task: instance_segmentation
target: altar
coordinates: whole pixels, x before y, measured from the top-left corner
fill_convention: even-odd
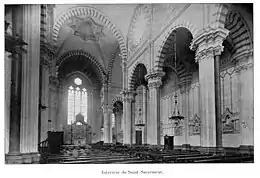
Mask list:
[[[92,140],[91,135],[92,137],[91,127],[84,121],[84,117],[83,115],[79,113],[80,114],[76,115],[76,120],[65,128],[65,144],[76,145],[83,145],[90,144]]]

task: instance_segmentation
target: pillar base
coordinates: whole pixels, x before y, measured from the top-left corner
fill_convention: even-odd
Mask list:
[[[14,154],[10,153],[5,156],[5,163],[8,164],[39,164],[40,162],[40,154],[38,153],[16,153]]]
[[[20,153],[9,153],[5,155],[5,163],[8,164],[22,164],[23,163],[22,156]]]

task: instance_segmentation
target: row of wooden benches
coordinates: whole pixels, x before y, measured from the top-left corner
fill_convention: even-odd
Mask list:
[[[248,155],[244,155],[236,152],[235,153],[223,154],[217,155],[219,154],[205,153],[201,153],[198,151],[194,150],[184,151],[180,149],[170,150],[163,150],[159,148],[152,148],[148,146],[128,146],[122,145],[120,146],[108,144],[109,145],[101,145],[94,147],[100,149],[104,150],[108,150],[112,152],[117,152],[129,155],[131,157],[136,157],[141,160],[150,160],[157,163],[220,163],[247,162],[253,162],[253,154]]]

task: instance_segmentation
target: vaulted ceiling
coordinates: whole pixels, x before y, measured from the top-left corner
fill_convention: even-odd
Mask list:
[[[95,15],[96,11],[104,15],[104,17],[110,21],[109,23],[113,24],[118,30],[118,31],[123,38],[126,45],[125,41],[127,34],[128,30],[134,10],[136,5],[132,4],[118,5],[109,4],[111,5],[56,5],[54,9],[54,23],[63,16],[67,12],[74,8],[83,7],[90,8],[91,13],[82,13],[78,11],[73,15],[66,19],[61,25],[58,30],[56,45],[57,49],[57,59],[62,58],[63,55],[72,51],[78,50],[83,51],[89,54],[98,61],[98,65],[102,66],[102,71],[104,71],[110,81],[112,76],[109,76],[113,67],[117,67],[121,68],[120,63],[113,61],[117,60],[121,60],[118,53],[122,52],[120,46],[123,42],[118,40],[117,32],[113,31],[114,27],[109,24],[104,23],[103,18],[100,18],[100,16]],[[88,65],[83,63],[77,64],[73,64],[77,61],[79,63],[78,56],[70,57],[70,67],[61,71],[65,72],[69,72],[72,65],[80,66],[81,65]],[[117,83],[121,83],[121,78],[117,76],[118,80],[112,80]],[[91,66],[88,71],[91,71]],[[118,64],[120,66],[114,66]],[[88,67],[82,67],[85,69]]]

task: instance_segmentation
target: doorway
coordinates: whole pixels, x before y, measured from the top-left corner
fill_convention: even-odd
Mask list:
[[[136,131],[136,144],[138,145],[142,145],[142,131],[138,131],[140,130]]]

